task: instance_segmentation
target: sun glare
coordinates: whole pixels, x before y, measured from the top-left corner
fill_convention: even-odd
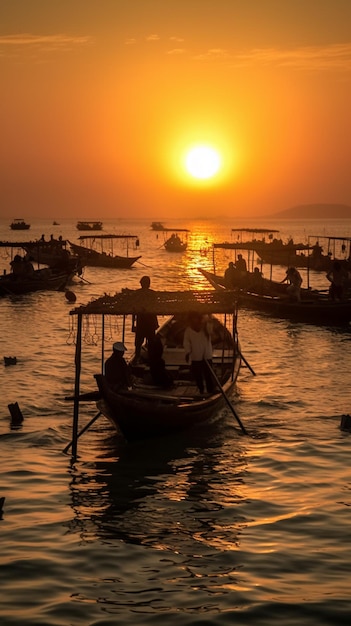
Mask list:
[[[211,178],[216,174],[217,174],[221,166],[221,159],[219,153],[213,148],[206,146],[198,146],[191,149],[186,155],[185,164],[187,172],[196,179],[207,179]]]

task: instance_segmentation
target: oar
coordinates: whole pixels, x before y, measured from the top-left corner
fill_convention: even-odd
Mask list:
[[[226,394],[217,376],[208,360],[206,358],[206,363],[224,398],[227,404],[234,416],[238,422],[243,432],[243,433],[248,435],[248,433],[245,428],[229,399]]]
[[[256,374],[255,372],[243,355],[241,351],[239,351],[240,356],[244,362],[245,364],[254,376],[256,376]]]
[[[78,400],[81,401],[97,401],[101,396],[99,390],[94,390],[94,391],[83,393],[78,396]],[[64,401],[72,401],[76,400],[74,395],[70,396],[66,396]]]
[[[101,411],[99,411],[82,429],[78,434],[77,436],[77,440],[95,421],[96,421],[101,414]],[[66,453],[72,445],[73,443],[73,441],[71,441],[65,448],[62,453]]]

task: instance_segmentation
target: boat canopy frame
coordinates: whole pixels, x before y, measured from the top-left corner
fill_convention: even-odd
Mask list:
[[[83,317],[100,316],[102,333],[101,352],[101,372],[103,372],[104,364],[104,350],[105,316],[119,316],[123,317],[122,332],[122,341],[124,341],[127,316],[147,312],[162,316],[184,315],[190,312],[198,312],[204,314],[222,314],[227,320],[227,315],[232,316],[232,334],[235,344],[238,345],[237,330],[237,315],[238,307],[235,294],[231,291],[201,290],[174,291],[132,290],[126,288],[113,295],[106,294],[86,304],[75,308],[70,311],[70,316],[77,316],[77,326],[75,346],[75,376],[73,406],[72,441],[72,454],[76,458],[77,450],[80,391],[80,381],[82,361],[82,341]]]

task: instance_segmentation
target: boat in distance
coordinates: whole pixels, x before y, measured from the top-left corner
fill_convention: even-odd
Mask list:
[[[99,392],[98,409],[128,441],[168,435],[175,432],[187,429],[217,416],[225,404],[224,394],[230,394],[234,389],[241,364],[241,355],[236,327],[237,311],[234,294],[229,291],[218,292],[214,290],[163,292],[151,291],[144,295],[138,290],[125,289],[114,296],[104,296],[84,306],[75,309],[70,313],[82,319],[90,315],[104,319],[105,315],[118,315],[123,317],[123,329],[125,325],[125,318],[139,312],[149,312],[168,317],[157,331],[157,336],[161,339],[166,370],[171,378],[171,384],[166,387],[154,385],[151,378],[147,348],[143,347],[140,361],[130,360],[130,364],[133,381],[132,387],[115,390],[109,385],[103,373],[95,375]],[[189,315],[195,312],[210,317],[213,352],[212,367],[220,384],[211,393],[201,394],[192,379],[189,365],[186,361],[183,338]],[[76,366],[75,395],[74,400],[77,408],[79,401],[79,382],[80,370]],[[77,347],[81,341],[82,324],[77,323]]]
[[[103,223],[100,221],[78,221],[76,227],[78,230],[83,231],[101,231],[103,228]]]
[[[13,230],[27,230],[30,228],[30,224],[25,222],[23,218],[15,218],[11,224],[10,223],[10,228]]]
[[[164,233],[168,232],[172,232],[171,236],[165,240],[164,245],[165,251],[178,253],[186,251],[187,247],[187,239],[189,230],[185,228],[179,229],[173,230],[175,229],[164,228],[163,231]]]
[[[165,227],[162,222],[156,221],[155,221],[151,223],[151,230],[156,231],[164,231],[165,229]]]
[[[236,295],[239,307],[253,310],[267,314],[274,317],[291,319],[293,321],[317,325],[330,326],[349,326],[351,319],[351,299],[347,296],[345,300],[339,301],[334,301],[328,297],[327,293],[323,293],[313,290],[301,290],[301,301],[292,300],[287,294],[267,293],[260,293],[252,288],[234,288],[233,291]],[[216,290],[222,291],[226,289],[224,277],[215,274],[203,269],[199,269],[201,273]]]
[[[83,266],[104,267],[118,269],[130,269],[141,257],[141,255],[133,256],[129,256],[128,251],[128,245],[132,242],[136,248],[139,246],[139,239],[137,235],[127,235],[108,234],[104,235],[82,235],[78,238],[81,244],[78,244],[68,241],[73,253],[79,257]],[[114,241],[124,241],[127,245],[127,255],[125,256],[114,254],[113,245]],[[104,243],[107,244],[108,252],[104,251]]]

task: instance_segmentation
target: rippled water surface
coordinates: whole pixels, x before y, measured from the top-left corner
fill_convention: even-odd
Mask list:
[[[62,452],[71,439],[73,406],[65,397],[73,393],[75,336],[69,305],[61,292],[0,298],[1,356],[17,356],[17,366],[1,367],[0,444],[1,496],[6,498],[0,522],[2,538],[0,624],[61,626],[118,624],[175,626],[231,624],[329,626],[349,623],[351,607],[349,584],[351,480],[350,473],[350,433],[340,430],[341,415],[349,413],[351,405],[350,374],[350,331],[294,323],[240,310],[238,324],[243,354],[256,375],[243,366],[232,401],[250,436],[243,435],[228,407],[213,422],[171,438],[125,445],[102,417],[79,439],[77,460]],[[177,225],[190,228],[188,251],[183,255],[171,254],[162,249],[163,238],[150,231],[150,221],[105,221],[104,232],[130,233],[139,235],[141,260],[130,270],[85,269],[84,280],[72,286],[79,304],[126,286],[138,288],[141,275],[150,274],[153,288],[208,287],[196,268],[212,269],[212,241],[230,240],[234,222],[191,222]],[[262,225],[281,229],[282,236],[302,240],[311,233],[351,236],[351,221],[326,224],[291,222]],[[94,390],[93,373],[99,369],[101,354],[98,325],[93,321],[84,334],[82,391]],[[72,220],[57,225],[33,221],[27,239],[53,234],[76,240],[78,232]],[[25,419],[20,427],[11,426],[8,404],[18,402]],[[80,428],[96,415],[95,404],[87,402],[80,406]],[[121,329],[112,321],[106,331],[107,353]],[[0,240],[17,240],[5,222],[0,222]],[[311,276],[314,286],[326,288],[324,275]],[[8,249],[0,250],[2,268],[8,268]],[[218,269],[225,269],[229,256],[218,259]],[[286,268],[274,268],[275,276],[282,279]],[[127,346],[132,349],[132,333],[127,334]]]

